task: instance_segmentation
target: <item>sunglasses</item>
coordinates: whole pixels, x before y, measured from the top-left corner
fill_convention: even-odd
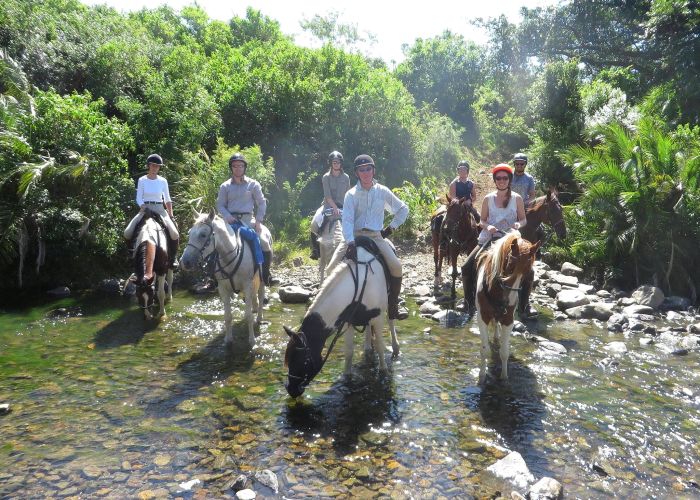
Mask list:
[[[504,181],[509,179],[509,177],[507,176],[497,176],[493,178],[496,180],[494,181]]]
[[[523,162],[515,162],[514,165],[517,166],[524,166],[527,164]]]
[[[365,167],[358,167],[356,170],[358,171],[356,172],[365,173],[370,171],[374,168],[371,166],[367,166]]]

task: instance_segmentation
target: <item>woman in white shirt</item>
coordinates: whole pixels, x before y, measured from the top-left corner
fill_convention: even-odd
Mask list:
[[[156,154],[152,154],[147,159],[148,174],[139,178],[137,186],[136,202],[140,209],[139,213],[131,220],[124,232],[124,236],[128,241],[134,236],[133,232],[142,218],[146,208],[160,216],[169,234],[170,239],[168,249],[170,267],[175,267],[175,261],[179,240],[179,234],[174,222],[171,199],[167,180],[163,177],[158,175],[160,168],[163,164],[162,158]]]

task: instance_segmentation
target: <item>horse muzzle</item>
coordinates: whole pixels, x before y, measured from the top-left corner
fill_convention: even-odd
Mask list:
[[[306,385],[301,382],[293,382],[288,379],[286,383],[285,382],[285,387],[289,395],[294,398],[301,396],[305,390]]]

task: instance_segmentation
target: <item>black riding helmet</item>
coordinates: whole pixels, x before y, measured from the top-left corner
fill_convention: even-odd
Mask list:
[[[328,156],[328,165],[329,165],[335,160],[340,161],[341,165],[343,162],[343,156],[340,152],[336,151],[332,151]]]
[[[161,156],[157,154],[152,154],[150,155],[149,155],[146,161],[146,164],[153,163],[162,166],[163,162]]]
[[[463,160],[458,163],[457,168],[462,167],[466,167],[468,171],[470,169],[470,165],[469,164],[466,160]]]
[[[229,168],[231,170],[233,161],[242,161],[244,164],[244,173],[247,169],[247,162],[245,157],[242,153],[238,152],[231,156],[228,162]]]
[[[361,166],[370,165],[373,167],[375,167],[374,161],[372,157],[368,155],[364,154],[357,156],[354,161],[354,166],[355,170],[359,167]]]
[[[516,153],[513,158],[513,162],[520,161],[522,161],[526,163],[526,165],[528,161],[528,157],[523,153]]]

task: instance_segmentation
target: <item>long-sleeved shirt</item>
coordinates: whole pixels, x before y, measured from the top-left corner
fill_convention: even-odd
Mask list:
[[[143,205],[146,202],[154,202],[171,203],[172,201],[170,197],[168,183],[164,177],[158,176],[154,179],[149,179],[146,175],[139,178],[137,186],[136,202],[139,207]]]
[[[239,214],[254,213],[256,221],[263,222],[266,212],[267,202],[262,192],[261,185],[256,181],[250,178],[244,176],[242,183],[238,184],[229,179],[221,184],[217,198],[217,210],[226,218],[231,216],[235,213]]]
[[[373,231],[380,231],[383,227],[385,209],[394,216],[389,225],[392,229],[396,229],[407,219],[409,212],[408,206],[395,195],[386,187],[374,181],[372,186],[368,189],[364,189],[359,182],[346,193],[344,201],[342,220],[343,234],[346,242],[354,241],[356,231],[365,229]]]
[[[328,172],[322,176],[322,183],[324,195],[324,207],[329,208],[330,206],[325,199],[331,198],[338,207],[342,207],[345,195],[350,187],[350,180],[348,175],[343,172],[339,176],[334,176]]]

